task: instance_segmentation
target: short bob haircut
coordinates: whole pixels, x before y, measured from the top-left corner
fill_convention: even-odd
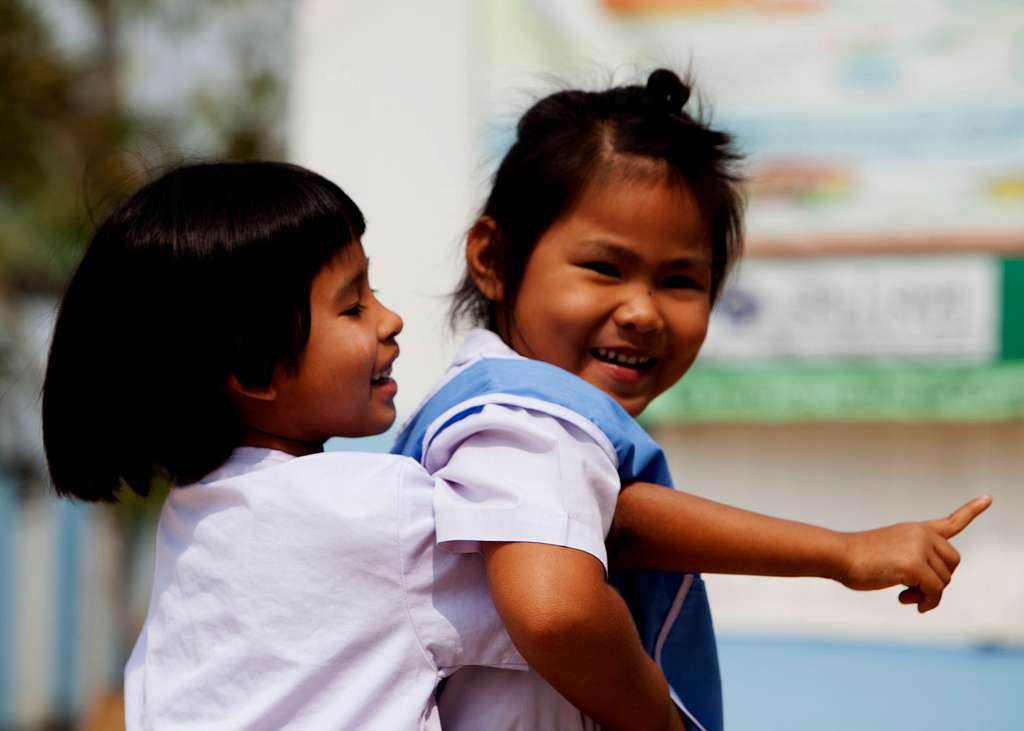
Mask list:
[[[366,224],[357,206],[337,185],[301,167],[273,162],[211,162],[180,167],[145,185],[100,224],[67,288],[57,316],[43,390],[42,407],[44,446],[56,493],[91,501],[114,501],[123,485],[144,496],[156,479],[182,484],[192,483],[222,464],[241,438],[241,420],[225,390],[231,373],[247,388],[267,387],[277,366],[293,373],[310,334],[310,284],[324,265],[362,235]]]
[[[730,269],[742,253],[744,203],[736,166],[740,159],[728,134],[712,129],[705,120],[683,111],[692,85],[670,70],[659,69],[650,74],[646,86],[627,85],[596,92],[569,90],[553,93],[534,104],[518,122],[516,139],[496,170],[492,190],[479,216],[491,219],[497,227],[491,254],[503,282],[504,308],[490,301],[479,292],[467,269],[454,293],[449,316],[453,328],[463,322],[497,331],[499,314],[508,319],[521,285],[529,256],[545,232],[559,219],[571,212],[589,183],[601,176],[613,181],[618,176],[626,182],[662,175],[674,185],[686,185],[698,202],[712,246],[711,304],[715,303]]]

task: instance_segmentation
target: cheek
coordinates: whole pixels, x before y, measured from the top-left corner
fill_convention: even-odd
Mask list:
[[[705,301],[695,301],[680,310],[674,318],[673,328],[679,339],[691,344],[696,344],[698,348],[706,336],[709,323],[710,311],[709,303]]]
[[[672,339],[675,344],[675,356],[681,363],[685,370],[696,356],[702,345],[707,333],[709,312],[707,307],[697,305],[691,308],[674,319],[671,329],[672,333]]]
[[[360,337],[352,337],[347,343],[338,345],[345,348],[344,358],[351,364],[352,369],[357,369],[361,367],[366,370],[372,370],[374,364],[375,352],[370,338],[364,333],[360,333]]]
[[[320,386],[325,389],[346,390],[368,381],[373,368],[373,349],[364,336],[353,328],[346,327],[340,322],[335,328],[322,333],[315,343],[311,341],[308,351],[310,365],[316,369]]]
[[[708,328],[708,320],[706,312],[701,319],[694,321],[691,325],[690,330],[687,336],[688,341],[697,349],[701,347],[706,337]]]
[[[533,356],[571,370],[577,366],[580,346],[589,342],[591,333],[596,324],[593,304],[587,295],[572,287],[567,287],[565,281],[532,299],[520,298],[521,305],[516,308],[517,327],[533,351]]]
[[[526,347],[522,354],[550,362],[570,370],[578,367],[580,345],[589,342],[591,331],[601,323],[593,289],[585,282],[579,280],[575,269],[557,258],[544,257],[545,251],[538,249],[529,263],[513,310],[516,328]]]
[[[562,291],[556,291],[540,309],[549,331],[569,338],[580,337],[583,332],[594,326],[595,322],[595,304],[585,291],[579,288],[572,288],[562,284]]]
[[[556,271],[560,276],[540,276],[534,279],[531,287],[521,290],[520,302],[524,310],[528,310],[535,327],[567,336],[578,330],[592,326],[598,315],[600,298],[603,293],[585,281],[581,281],[571,269],[562,268]]]

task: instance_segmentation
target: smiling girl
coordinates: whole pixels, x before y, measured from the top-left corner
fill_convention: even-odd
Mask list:
[[[741,200],[729,138],[683,110],[691,90],[673,72],[658,70],[641,86],[616,87],[602,92],[564,91],[545,97],[524,114],[480,216],[467,235],[465,276],[454,300],[453,317],[479,326],[468,334],[447,374],[401,431],[396,449],[417,459],[436,477],[437,540],[450,551],[481,554],[496,605],[513,640],[535,671],[524,673],[472,668],[450,677],[439,700],[445,729],[562,729],[663,727],[665,701],[633,692],[631,684],[654,668],[666,675],[669,695],[692,729],[721,730],[723,723],[717,656],[707,597],[700,576],[628,568],[828,577],[859,590],[906,584],[900,600],[926,611],[936,606],[959,558],[948,540],[988,506],[988,499],[974,500],[946,519],[846,534],[742,511],[673,490],[664,455],[632,418],[688,371],[704,340],[711,309],[741,248]],[[640,644],[650,657],[646,665],[635,658]],[[610,564],[617,595],[604,582]]]
[[[126,726],[135,729],[379,729],[440,729],[433,695],[439,681],[463,664],[524,667],[495,614],[478,561],[434,550],[433,481],[413,460],[389,455],[322,452],[326,438],[377,434],[393,423],[396,386],[390,374],[403,321],[379,302],[368,283],[368,262],[360,242],[365,222],[354,202],[336,185],[309,171],[286,164],[255,162],[198,164],[174,170],[139,190],[99,227],[66,291],[56,323],[43,393],[43,428],[48,464],[57,493],[85,500],[112,501],[125,489],[146,496],[153,485],[172,484],[157,527],[153,582],[147,617],[125,671]]]

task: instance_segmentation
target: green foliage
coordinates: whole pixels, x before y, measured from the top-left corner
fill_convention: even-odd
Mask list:
[[[283,70],[259,57],[267,26],[281,34],[280,24],[264,23],[262,29],[238,28],[229,40],[228,57],[238,69],[237,82],[229,89],[204,88],[201,80],[186,107],[142,111],[133,107],[125,88],[127,35],[141,27],[166,37],[182,37],[213,21],[225,24],[224,13],[270,9],[286,15],[280,4],[244,0],[186,5],[188,13],[172,0],[64,0],[69,9],[78,8],[93,38],[87,49],[73,54],[61,47],[49,22],[29,0],[7,0],[0,4],[0,97],[6,101],[0,120],[0,291],[60,292],[97,220],[152,172],[185,157],[181,142],[182,120],[199,119],[212,131],[211,142],[199,151],[203,156],[241,158],[280,156],[279,121],[283,113]]]
[[[61,57],[52,43],[47,28],[35,10],[18,1],[3,4],[0,17],[0,96],[9,102],[5,114],[0,116],[0,281],[19,289],[51,289],[59,286],[74,257],[70,244],[84,228],[79,186],[91,152],[114,146],[128,133],[128,121],[119,110],[88,93],[100,74],[94,61],[74,65]],[[110,174],[104,165],[97,172],[104,177]]]

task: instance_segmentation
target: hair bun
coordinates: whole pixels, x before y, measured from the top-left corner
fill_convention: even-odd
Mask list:
[[[667,69],[662,68],[654,71],[649,75],[646,86],[646,92],[654,104],[666,114],[681,114],[686,103],[690,97],[691,91],[689,87],[681,81],[677,74]]]

